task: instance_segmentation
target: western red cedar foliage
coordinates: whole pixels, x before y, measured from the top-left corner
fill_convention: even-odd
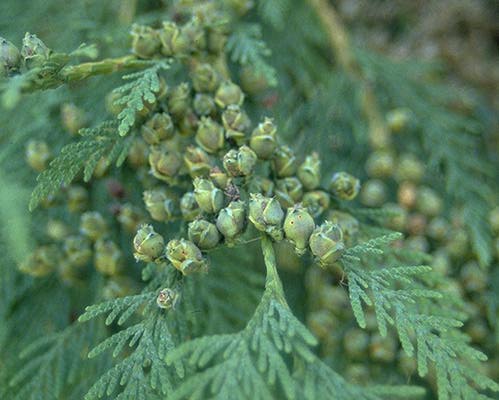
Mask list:
[[[497,160],[486,151],[483,139],[493,116],[486,102],[454,90],[441,74],[441,67],[413,61],[394,61],[352,41],[334,5],[326,0],[118,1],[65,2],[35,0],[29,10],[12,0],[0,4],[0,93],[2,105],[0,140],[0,208],[2,261],[0,265],[0,396],[7,399],[375,399],[397,398],[483,399],[497,397],[499,212],[497,190]]]

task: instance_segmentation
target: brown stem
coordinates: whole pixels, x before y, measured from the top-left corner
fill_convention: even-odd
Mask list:
[[[338,15],[335,10],[327,0],[308,0],[322,24],[328,36],[329,42],[337,57],[339,63],[344,70],[355,79],[359,79],[362,83],[363,94],[362,107],[368,121],[371,145],[375,148],[382,148],[387,147],[390,143],[390,135],[381,112],[379,108],[375,94],[369,81],[365,76],[360,65],[351,50],[348,35]]]

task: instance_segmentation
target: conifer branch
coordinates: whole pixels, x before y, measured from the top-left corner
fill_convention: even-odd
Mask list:
[[[349,38],[340,18],[331,4],[326,0],[309,0],[310,5],[315,11],[322,24],[323,28],[326,32],[332,49],[335,51],[339,63],[348,74],[362,82],[363,95],[362,106],[368,121],[371,139],[377,142],[372,144],[376,147],[386,147],[390,142],[390,136],[375,95],[373,88],[365,74],[359,62],[354,55],[349,42]]]

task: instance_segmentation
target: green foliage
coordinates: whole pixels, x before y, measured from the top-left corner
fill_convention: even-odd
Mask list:
[[[130,142],[129,139],[124,139],[118,134],[116,121],[107,121],[102,123],[96,128],[86,129],[82,129],[80,133],[83,138],[79,141],[71,143],[62,148],[59,156],[50,163],[49,168],[41,173],[37,179],[38,183],[32,194],[29,206],[31,210],[35,209],[42,200],[56,193],[64,186],[69,185],[78,174],[83,170],[84,174],[84,180],[89,181],[97,165],[101,158],[105,157],[105,165],[111,165],[116,159],[116,165],[120,166],[125,160]]]
[[[317,344],[317,340],[293,315],[285,299],[281,283],[276,268],[276,263],[270,239],[262,238],[262,245],[267,271],[267,278],[264,293],[258,306],[244,330],[234,334],[207,336],[184,343],[167,355],[168,364],[183,361],[194,369],[184,382],[171,395],[171,399],[198,399],[213,398],[236,399],[272,399],[276,398],[295,399],[335,398],[340,399],[358,398],[363,399],[378,399],[375,395],[348,384],[315,356],[310,347]],[[291,354],[293,359],[292,363],[288,360]]]
[[[168,68],[168,64],[163,62],[159,62],[151,68],[124,76],[123,79],[132,81],[115,89],[113,92],[119,95],[118,99],[113,104],[118,107],[123,107],[122,111],[118,114],[117,118],[119,121],[118,131],[121,136],[127,135],[135,123],[137,113],[143,110],[147,103],[152,104],[156,103],[156,97],[160,89],[160,82],[158,74],[159,70]]]
[[[360,326],[365,329],[366,323],[362,303],[374,308],[378,327],[382,336],[386,336],[388,325],[395,327],[404,351],[411,356],[416,353],[419,376],[428,375],[430,361],[434,364],[436,370],[439,399],[458,399],[489,398],[479,394],[476,388],[498,390],[499,386],[489,378],[469,367],[474,362],[487,360],[485,354],[472,348],[468,343],[469,339],[456,329],[463,325],[461,321],[448,317],[443,310],[445,303],[439,303],[439,315],[428,314],[421,310],[421,299],[441,299],[442,295],[434,290],[415,287],[414,276],[427,272],[431,268],[423,266],[409,266],[391,268],[367,269],[354,262],[361,260],[362,255],[371,257],[382,254],[382,246],[396,239],[398,235],[390,235],[370,240],[347,250],[343,258],[343,264],[349,283],[349,293],[353,311]]]
[[[67,82],[68,78],[63,68],[72,61],[77,61],[81,58],[87,58],[94,59],[98,56],[97,48],[93,45],[89,45],[81,44],[77,49],[69,53],[55,53],[51,54],[49,59],[41,66],[24,72],[9,79],[0,80],[0,92],[2,92],[2,102],[4,107],[8,109],[14,108],[19,102],[23,94],[35,91],[55,88]]]
[[[270,56],[271,52],[263,40],[260,26],[256,24],[240,24],[228,39],[227,48],[231,55],[231,60],[243,66],[249,66],[253,68],[257,75],[262,75],[272,87],[277,84],[276,73],[273,67],[264,59]]]
[[[417,125],[421,133],[419,146],[428,156],[429,170],[437,171],[443,176],[443,180],[436,180],[436,184],[445,185],[447,193],[463,208],[463,218],[471,236],[473,249],[483,267],[489,265],[492,259],[492,234],[486,222],[490,200],[495,198],[488,181],[493,175],[493,166],[485,160],[467,155],[479,153],[481,149],[476,139],[481,127],[479,122],[473,115],[467,116],[457,112],[453,104],[456,100],[466,102],[467,98],[444,86],[433,83],[421,83],[421,79],[432,70],[425,65],[416,64],[394,63],[371,54],[361,53],[360,58],[364,68],[375,76],[376,86],[379,97],[388,99],[389,104],[406,107],[413,113]]]
[[[262,0],[258,2],[258,10],[263,20],[279,30],[281,30],[284,28],[286,21],[286,16],[291,6],[291,2],[288,0],[270,0],[266,1]]]
[[[85,396],[85,400],[98,399],[111,396],[116,399],[159,399],[171,393],[176,374],[183,376],[184,370],[182,363],[176,363],[173,369],[167,367],[163,360],[171,349],[175,347],[178,340],[185,335],[185,327],[175,314],[181,310],[172,310],[172,313],[166,313],[156,306],[156,298],[158,293],[157,282],[152,282],[141,294],[137,295],[124,297],[87,307],[85,313],[80,316],[79,321],[85,322],[108,313],[105,323],[110,326],[115,320],[118,326],[123,326],[139,309],[144,319],[108,337],[89,352],[88,357],[93,358],[108,350],[113,349],[112,354],[115,359],[123,352],[128,353],[125,358],[118,362],[97,380]],[[163,274],[163,283],[168,286],[174,285],[176,280],[176,273],[167,275]],[[125,350],[127,343],[130,350]]]
[[[21,400],[52,399],[60,398],[67,388],[70,385],[80,378],[82,357],[89,336],[93,334],[96,325],[85,326],[73,325],[61,331],[42,337],[34,341],[21,352],[20,357],[24,362],[23,366],[9,381],[9,386],[20,388],[12,398]]]
[[[148,128],[169,138],[149,149],[137,133],[151,112],[169,113],[171,87],[189,78],[199,63],[211,65],[217,72],[206,79],[220,82],[247,68],[271,85],[255,95],[246,93],[247,112],[256,125],[258,116],[274,114],[280,142],[295,147],[299,164],[309,152],[318,151],[324,172],[344,170],[363,178],[365,160],[369,154],[370,125],[363,102],[367,89],[372,89],[383,115],[395,107],[408,107],[416,120],[407,136],[393,139],[396,147],[416,152],[429,164],[424,182],[440,189],[447,203],[458,206],[480,263],[492,270],[484,296],[473,306],[487,305],[489,325],[498,333],[497,265],[492,264],[492,234],[486,221],[489,204],[497,198],[491,183],[497,175],[489,162],[481,159],[480,117],[456,107],[446,85],[434,85],[435,69],[417,64],[396,63],[370,53],[354,52],[360,67],[358,76],[340,68],[310,2],[286,0],[258,1],[254,11],[240,16],[227,10],[239,2],[185,2],[85,1],[65,13],[57,10],[60,0],[36,1],[35,11],[45,11],[60,33],[62,22],[75,21],[61,47],[71,49],[82,41],[96,40],[105,59],[79,64],[80,57],[95,58],[95,47],[83,45],[74,52],[60,52],[42,66],[1,80],[0,87],[4,102],[17,112],[0,116],[5,131],[0,133],[0,342],[0,397],[8,399],[152,399],[353,399],[368,400],[431,397],[434,389],[440,399],[488,399],[499,386],[481,371],[486,355],[460,330],[468,315],[467,304],[445,291],[457,278],[458,270],[445,276],[425,265],[433,260],[429,254],[402,246],[402,236],[383,226],[395,214],[387,209],[366,208],[331,197],[329,210],[314,222],[320,224],[331,210],[349,212],[360,226],[337,265],[328,266],[323,286],[346,285],[353,313],[345,318],[348,308],[327,303],[325,308],[333,323],[319,326],[330,335],[325,339],[315,332],[310,321],[311,292],[324,288],[306,288],[310,276],[320,268],[309,254],[298,259],[284,253],[282,266],[275,262],[273,244],[266,235],[261,238],[262,251],[256,248],[255,228],[244,220],[250,239],[198,254],[211,260],[206,274],[183,275],[165,261],[165,251],[146,267],[133,263],[132,248],[143,245],[131,239],[133,229],[148,218],[142,199],[144,189],[160,191],[159,214],[169,205],[167,221],[154,220],[154,228],[170,240],[186,236],[188,222],[176,208],[181,192],[193,189],[181,154],[178,175],[184,180],[176,187],[150,177],[147,155],[153,147],[161,158],[156,176],[178,161],[171,154],[191,143],[201,114],[190,100],[178,99],[179,116],[174,114],[175,139],[150,122]],[[37,206],[75,181],[88,183],[89,210],[101,212],[109,227],[101,239],[110,240],[119,248],[123,267],[118,276],[102,274],[95,267],[97,242],[91,244],[93,259],[66,280],[64,239],[55,244],[61,255],[51,277],[37,278],[22,276],[14,265],[36,245],[49,243],[45,228],[48,219],[62,220],[76,236],[79,216],[60,204],[40,211]],[[418,374],[436,384],[431,386],[414,376],[389,379],[354,379],[346,367],[341,377],[335,370],[338,362],[350,366],[340,347],[353,324],[369,331],[369,308],[375,312],[377,330],[383,338],[395,331],[403,351],[417,361]],[[157,35],[168,15],[178,23],[179,31],[170,25],[169,39],[182,50],[169,59],[159,52],[146,61],[128,52],[124,34],[131,19],[152,24]],[[32,218],[24,211],[33,176],[23,172],[22,147],[27,139],[44,139],[59,153],[39,176],[29,204]],[[75,139],[60,135],[60,105],[73,100],[92,116],[92,127],[81,130]],[[87,78],[122,71],[135,71],[122,77],[126,82],[111,91],[113,119],[103,121],[102,100],[116,81],[99,78],[86,88]],[[216,97],[233,100],[234,92],[218,94],[216,90],[196,94],[214,119],[222,115]],[[250,177],[232,177],[234,185],[225,188],[226,199],[249,198]],[[224,137],[223,149],[251,133],[241,113],[231,127],[232,138]],[[179,294],[180,300],[170,310],[158,307],[158,296],[165,287]],[[219,153],[198,154],[192,164],[203,171],[219,162]],[[146,147],[138,166],[123,163],[136,143]],[[231,31],[217,31],[217,25],[197,26],[210,20],[212,11]],[[337,346],[340,361],[322,356],[320,347]],[[177,33],[199,40],[199,32],[205,36],[186,51]],[[116,165],[103,180],[93,178],[101,162],[106,166]],[[0,28],[9,27],[7,6],[0,4]],[[110,295],[105,291],[122,278],[131,280]],[[368,348],[354,366],[369,368]],[[272,171],[271,162],[261,161],[254,173]],[[212,39],[227,45],[221,54],[210,47]],[[25,93],[60,87],[64,87],[24,98]],[[330,176],[324,175],[319,190],[326,190]],[[215,225],[217,215],[202,215]],[[42,32],[57,44],[54,32]],[[172,258],[183,265],[183,252]],[[36,22],[23,15],[27,28]],[[394,370],[396,361],[381,368]],[[214,187],[206,196],[223,191]],[[403,385],[411,379],[419,386]],[[401,356],[397,346],[393,358]],[[145,283],[138,283],[141,271]]]

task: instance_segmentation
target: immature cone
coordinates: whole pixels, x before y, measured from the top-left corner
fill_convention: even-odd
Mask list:
[[[23,57],[26,67],[29,69],[40,67],[47,61],[52,51],[34,34],[26,33],[23,39],[23,45],[21,49],[21,56]]]
[[[395,159],[393,155],[390,151],[384,150],[379,150],[372,153],[369,157],[366,163],[366,170],[368,175],[373,178],[387,178],[393,175],[395,168]]]
[[[89,211],[81,215],[80,226],[80,232],[91,240],[94,241],[104,236],[107,232],[107,223],[99,212],[95,211]]]
[[[119,222],[124,230],[129,233],[133,233],[137,231],[138,227],[144,222],[144,216],[141,210],[133,205],[129,203],[124,203],[120,208],[119,213],[117,217],[118,222]]]
[[[221,117],[223,125],[226,130],[232,130],[236,131],[245,132],[250,128],[251,124],[249,117],[245,111],[238,105],[233,104],[228,106],[222,113]]]
[[[134,250],[134,256],[137,261],[151,262],[157,260],[161,255],[164,249],[164,240],[162,236],[154,231],[154,228],[150,225],[143,225],[138,230],[133,240]]]
[[[152,190],[147,190],[143,192],[143,198],[145,206],[147,210],[151,216],[153,220],[165,222],[171,220],[174,215],[176,207],[175,206],[175,201],[164,190],[158,189]]]
[[[259,193],[267,197],[272,197],[274,193],[275,185],[271,179],[263,177],[259,175],[255,175],[250,182],[250,193]]]
[[[347,244],[354,243],[356,237],[359,232],[359,221],[349,213],[344,212],[336,210],[331,210],[327,216],[328,221],[339,226],[341,230],[344,242]]]
[[[6,76],[10,73],[19,69],[21,60],[21,56],[19,51],[16,46],[4,38],[0,37],[0,77],[4,75]]]
[[[87,119],[84,111],[72,103],[64,103],[61,107],[61,118],[63,127],[72,135],[76,135],[80,129],[84,127],[87,121]]]
[[[71,185],[67,190],[67,207],[70,212],[74,213],[81,212],[87,208],[88,204],[88,192],[84,187],[76,185]]]
[[[212,65],[205,63],[196,66],[192,74],[192,81],[193,87],[196,92],[214,92],[220,84],[220,80],[219,75]]]
[[[434,217],[440,214],[443,207],[442,200],[434,190],[430,188],[426,187],[420,187],[417,192],[416,201],[416,206],[418,210],[425,215],[429,217]]]
[[[193,108],[195,112],[198,116],[207,116],[213,114],[216,110],[216,106],[213,98],[211,95],[202,93],[197,93],[194,98],[193,103]]]
[[[152,57],[158,54],[161,46],[161,44],[158,33],[157,31],[148,26],[145,26],[134,24],[131,29],[132,41],[132,50],[138,57],[147,59]]]
[[[188,41],[189,45],[189,51],[194,52],[204,50],[206,47],[206,37],[204,27],[198,17],[192,17],[191,20],[181,27],[181,35],[185,35]]]
[[[305,254],[309,244],[309,239],[315,227],[315,223],[313,218],[303,206],[299,205],[295,205],[294,207],[288,208],[286,217],[284,221],[284,226],[283,226],[285,237],[294,244],[296,253],[301,256],[301,255]]]
[[[305,161],[298,167],[297,174],[305,189],[310,190],[316,189],[320,185],[321,177],[321,161],[318,154],[315,152],[310,155],[306,157]]]
[[[159,308],[165,309],[167,310],[172,308],[174,309],[178,301],[180,296],[179,293],[172,289],[168,288],[163,288],[159,293],[157,297],[156,302]]]
[[[251,174],[256,164],[257,160],[256,154],[247,146],[242,146],[238,149],[233,149],[224,155],[223,160],[223,164],[225,169],[230,175],[234,177],[241,176],[247,176]]]
[[[343,344],[346,354],[352,359],[356,359],[360,360],[364,357],[369,345],[369,334],[365,331],[361,329],[357,328],[352,328],[345,332]]]
[[[169,114],[165,113],[156,113],[141,127],[142,136],[147,143],[151,145],[156,145],[160,143],[164,140],[167,140],[172,138],[174,134],[174,127],[173,122]]]
[[[59,220],[51,219],[47,222],[46,230],[47,236],[51,239],[55,241],[62,241],[66,239],[69,235],[70,231],[69,227],[63,222]]]
[[[209,117],[202,117],[198,127],[196,137],[195,136],[196,143],[206,151],[210,153],[214,153],[223,148],[225,140],[223,127]]]
[[[303,187],[301,182],[298,178],[294,177],[288,177],[276,181],[276,186],[274,190],[276,198],[280,203],[283,208],[288,208],[301,201],[303,196]]]
[[[278,201],[274,198],[265,197],[259,193],[253,193],[250,195],[249,208],[249,219],[259,231],[265,232],[271,236],[274,240],[279,241],[283,239],[283,235],[282,226],[284,217],[284,213]]]
[[[317,190],[315,191],[308,192],[303,195],[302,202],[303,206],[307,208],[307,209],[314,218],[319,217],[325,210],[329,209],[330,203],[330,195],[324,191]]]
[[[293,176],[297,170],[297,162],[296,157],[293,151],[287,146],[281,146],[276,149],[274,153],[272,161],[272,165],[273,169],[277,176],[281,178]]]
[[[216,92],[215,97],[215,103],[221,108],[225,108],[231,105],[236,105],[241,106],[244,100],[244,95],[242,91],[239,86],[234,83],[230,81],[224,81],[219,87]]]
[[[199,147],[193,146],[191,145],[186,148],[184,152],[184,162],[191,177],[193,178],[198,177],[207,176],[212,168],[212,161],[210,157],[204,150]]]
[[[341,256],[345,248],[343,241],[343,235],[340,226],[331,222],[327,221],[314,230],[310,237],[310,249],[319,262],[321,266],[326,267],[333,265]]]
[[[50,149],[45,141],[35,140],[30,140],[26,147],[26,160],[30,167],[36,171],[41,172],[46,169],[49,160],[51,156]]]
[[[426,235],[432,239],[441,242],[445,240],[449,234],[450,228],[449,224],[445,218],[440,217],[436,217],[431,220],[426,229]]]
[[[236,238],[242,233],[245,224],[246,208],[245,203],[241,201],[234,201],[220,211],[216,221],[216,226],[220,232],[224,237],[226,242],[230,245],[234,243]]]
[[[360,181],[353,176],[345,172],[338,172],[333,175],[331,180],[329,188],[333,195],[343,200],[352,200],[358,195],[360,188]]]
[[[227,140],[234,141],[236,145],[240,146],[244,144],[246,140],[246,131],[251,127],[251,122],[247,114],[237,105],[232,104],[228,106],[223,112],[221,117],[223,125],[226,131],[225,135]]]
[[[407,225],[408,215],[407,211],[398,204],[392,203],[387,203],[383,208],[388,211],[391,215],[387,219],[384,226],[388,228],[396,231],[401,232],[405,230]]]
[[[397,198],[400,205],[406,209],[413,209],[416,203],[417,193],[417,187],[413,183],[409,182],[402,182],[399,187],[397,193]]]
[[[207,269],[207,263],[202,254],[200,249],[193,243],[184,239],[172,240],[166,245],[166,256],[175,268],[179,270],[184,275],[188,275],[192,273],[206,271]]]
[[[171,114],[178,119],[185,114],[190,107],[191,98],[190,93],[190,89],[188,84],[184,82],[172,88],[168,95],[168,109]]]
[[[218,188],[209,180],[202,178],[195,178],[193,182],[194,188],[194,193],[195,199],[202,211],[213,214],[218,212],[223,207],[224,201],[224,195],[222,191]]]
[[[216,166],[210,169],[209,176],[212,181],[218,188],[222,189],[226,189],[227,185],[229,184],[230,180],[229,176],[219,168]]]
[[[122,253],[118,246],[111,240],[107,240],[101,239],[96,242],[95,246],[94,263],[96,270],[105,275],[110,276],[114,276],[118,274],[122,267]]]
[[[153,147],[148,159],[151,173],[157,179],[170,183],[174,182],[180,169],[182,166],[182,161],[179,155],[175,152],[169,151],[161,145],[156,147]]]
[[[132,143],[128,153],[127,159],[127,163],[133,168],[137,169],[146,165],[148,162],[149,147],[142,138],[135,137],[132,141]]]
[[[395,176],[398,182],[407,181],[415,183],[419,183],[422,179],[425,172],[424,164],[413,155],[411,154],[403,154],[400,158],[396,167],[396,172]]]
[[[183,219],[187,221],[191,221],[197,218],[201,214],[201,210],[196,200],[195,196],[193,192],[186,192],[182,197],[180,201],[180,209]]]
[[[385,203],[387,195],[387,190],[386,185],[383,180],[375,179],[370,179],[363,184],[360,196],[361,203],[366,206],[371,207],[381,207]]]
[[[204,250],[208,250],[213,248],[217,246],[221,239],[220,234],[215,225],[203,219],[198,219],[200,220],[195,220],[188,225],[188,235],[189,239],[201,249]]]
[[[263,73],[250,66],[246,66],[241,69],[240,78],[242,89],[247,93],[251,95],[256,95],[260,94],[269,88],[269,82],[266,77]]]
[[[251,148],[256,154],[259,159],[267,160],[272,157],[273,153],[277,146],[276,135],[277,129],[271,118],[265,118],[253,131],[250,140],[249,144]]]
[[[399,133],[403,131],[403,130],[407,128],[410,122],[412,114],[410,110],[405,108],[397,108],[387,113],[386,118],[388,126],[393,133]]]
[[[379,333],[375,333],[371,338],[371,342],[369,346],[369,351],[371,358],[375,361],[389,363],[393,362],[396,356],[397,346],[397,341],[391,336],[382,337]]]
[[[169,22],[163,22],[163,27],[158,31],[159,39],[161,43],[161,53],[166,56],[170,57],[176,55],[186,52],[189,46],[189,41],[186,36],[181,34],[180,30],[177,25],[173,22],[167,21]]]
[[[86,237],[79,235],[75,236],[70,236],[65,239],[63,245],[65,256],[70,265],[77,267],[81,267],[85,265],[91,259],[92,255],[91,243]]]
[[[190,108],[185,111],[185,113],[179,118],[178,125],[178,131],[181,136],[191,136],[196,133],[197,129],[199,125],[199,120],[195,112]]]
[[[59,263],[59,251],[57,247],[51,245],[49,246],[40,246],[23,261],[20,263],[18,267],[20,271],[31,276],[38,277],[46,276],[54,270]]]
[[[216,54],[223,52],[228,39],[228,23],[219,24],[209,27],[208,34],[208,50],[213,53]]]

